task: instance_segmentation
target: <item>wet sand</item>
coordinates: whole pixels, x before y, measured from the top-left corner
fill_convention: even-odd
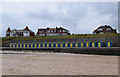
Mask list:
[[[27,52],[26,54],[3,54],[2,57],[2,74],[5,75],[118,75],[118,56],[111,56],[93,55],[75,54],[65,53],[44,53],[38,52],[34,53],[30,52],[31,53]],[[7,50],[6,52],[8,52]]]

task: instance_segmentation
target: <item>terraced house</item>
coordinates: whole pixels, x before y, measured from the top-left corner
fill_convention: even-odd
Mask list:
[[[35,33],[26,26],[26,28],[25,29],[21,29],[19,30],[15,29],[11,30],[9,27],[6,32],[6,37],[24,37],[35,36]]]
[[[53,36],[66,35],[70,35],[69,31],[67,29],[60,27],[59,28],[57,27],[55,28],[49,28],[41,29],[43,28],[39,29],[38,30],[38,31],[36,35],[39,36]]]

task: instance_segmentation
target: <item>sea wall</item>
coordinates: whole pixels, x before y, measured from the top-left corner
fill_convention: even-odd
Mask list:
[[[94,38],[91,37],[87,38],[71,38],[61,39],[63,38],[59,39],[36,39],[32,40],[34,39],[27,40],[23,39],[25,40],[14,40],[16,39],[10,40],[8,40],[1,46],[5,47],[9,47],[10,43],[38,43],[51,42],[81,42],[85,43],[89,42],[87,43],[92,42],[99,42],[100,41],[104,43],[104,44],[109,41],[113,42],[112,43],[112,47],[120,47],[120,37],[116,36],[117,37],[108,37]],[[103,44],[103,46],[104,46],[104,45]]]
[[[120,56],[120,47],[93,47],[95,48],[87,47],[88,48],[84,47],[80,48],[81,47],[77,48],[64,48],[66,47],[60,48],[17,48],[3,47],[2,50],[4,54],[4,51],[13,51],[14,54],[14,51],[18,51],[18,53],[21,52],[31,52],[29,51],[36,52],[56,52],[63,53],[61,52],[65,53],[69,53],[84,54],[89,54],[104,55],[116,55]]]

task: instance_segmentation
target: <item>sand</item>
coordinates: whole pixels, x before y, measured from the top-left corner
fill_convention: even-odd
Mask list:
[[[34,53],[30,52],[31,53],[27,52],[28,53],[20,54],[6,54],[2,55],[2,74],[5,75],[118,75],[118,56],[111,56],[93,55],[87,55],[79,54],[61,53],[43,53],[38,52]],[[7,50],[6,52],[8,52]]]

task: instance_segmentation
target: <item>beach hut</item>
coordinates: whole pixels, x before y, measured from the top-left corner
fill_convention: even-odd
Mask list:
[[[86,47],[86,43],[83,43],[83,47]]]
[[[8,46],[11,48],[13,48],[13,44],[12,43]]]
[[[60,42],[56,43],[58,44],[58,47],[60,47]]]
[[[112,42],[108,41],[110,42],[106,42],[106,46],[108,47],[112,47]]]
[[[32,46],[34,49],[36,45],[33,43]]]
[[[65,44],[65,47],[68,47],[67,41]]]
[[[23,42],[21,45],[22,49],[24,46]]]
[[[17,47],[18,48],[20,48],[20,44],[18,42]]]
[[[27,43],[25,44],[26,48],[29,48],[29,44]]]
[[[14,43],[13,46],[13,48],[16,48],[16,43]]]
[[[45,47],[45,43],[42,43],[42,46]]]
[[[84,47],[84,43],[80,43],[80,47]]]
[[[51,44],[51,47],[53,47],[53,41]]]
[[[32,44],[30,43],[28,43],[30,49],[32,46]]]
[[[99,42],[101,41],[97,42],[97,47],[102,47],[103,46],[103,42]]]
[[[87,47],[90,47],[90,43],[88,42],[83,44],[86,44],[83,46]]]
[[[75,46],[76,47],[78,47],[78,43],[76,41]]]
[[[70,47],[74,47],[72,45],[72,41],[70,44]]]
[[[24,49],[25,48],[25,44],[23,44]]]
[[[58,47],[58,43],[57,41],[55,46]]]
[[[91,45],[89,46],[93,47],[96,47],[96,42],[92,42],[90,43]]]
[[[67,42],[67,47],[70,47],[70,42]]]
[[[67,44],[71,45],[69,46],[72,47],[76,47],[76,43],[72,42]]]
[[[62,45],[62,47],[66,47],[65,44],[65,42],[63,42]]]
[[[76,47],[76,43],[74,41],[72,44],[72,47]]]
[[[42,48],[43,47],[43,43],[40,43],[40,47]]]
[[[64,44],[60,43],[60,47],[63,47],[63,45]]]
[[[22,48],[22,44],[20,44],[20,48]]]
[[[49,47],[51,47],[51,43],[49,41],[48,45],[49,43]]]
[[[56,47],[56,43],[54,41],[53,43],[53,47]]]
[[[77,43],[79,48],[80,46],[81,48],[81,43]]]
[[[39,46],[38,42],[36,45],[37,49]]]
[[[40,49],[41,45],[39,42],[39,47]]]
[[[48,45],[49,44],[45,42],[44,45],[44,47],[47,47]]]

